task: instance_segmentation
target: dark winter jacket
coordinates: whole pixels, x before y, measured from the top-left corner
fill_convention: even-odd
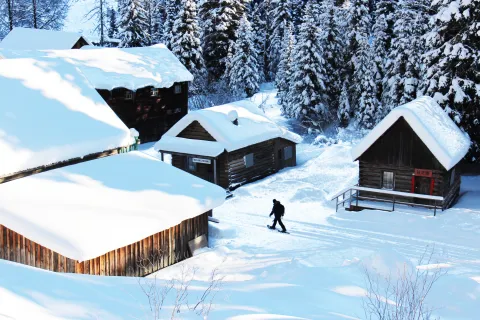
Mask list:
[[[275,217],[279,217],[283,216],[284,212],[284,207],[281,203],[277,201],[274,205],[272,209],[272,211],[270,215],[275,215]]]

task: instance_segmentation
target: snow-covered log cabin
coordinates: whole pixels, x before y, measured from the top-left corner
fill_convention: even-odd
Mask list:
[[[459,195],[461,179],[458,165],[468,152],[470,145],[470,139],[450,118],[444,110],[430,97],[421,97],[414,101],[396,108],[367,135],[352,151],[353,160],[359,160],[359,186],[387,191],[395,191],[423,195],[438,196],[443,198],[442,209],[448,208],[453,204]],[[376,199],[391,199],[394,194],[382,193],[374,193],[361,191],[359,198],[369,200]],[[427,198],[405,197],[398,196],[398,201],[429,205],[433,201]]]
[[[135,128],[139,133],[141,142],[157,141],[168,130],[188,112],[188,83],[193,80],[192,74],[188,71],[168,48],[161,44],[149,47],[133,48],[101,48],[88,46],[80,50],[48,50],[42,51],[0,50],[0,56],[6,59],[22,57],[39,57],[43,59],[61,59],[71,64],[82,73],[119,117],[129,128]]]
[[[0,92],[2,96],[0,107],[0,176],[5,183],[0,183],[0,258],[52,271],[98,275],[143,276],[192,256],[188,243],[202,236],[208,238],[208,217],[212,210],[225,201],[225,190],[166,164],[157,159],[137,151],[123,153],[135,140],[130,131],[103,100],[86,78],[75,67],[61,59],[12,59],[0,61]]]
[[[154,146],[155,150],[161,153],[163,159],[165,154],[171,154],[172,165],[208,181],[212,182],[227,189],[232,189],[241,185],[267,176],[287,167],[296,166],[296,144],[301,142],[301,137],[276,124],[265,115],[256,105],[249,101],[244,100],[228,104],[191,112],[174,125]]]
[[[103,100],[96,90],[74,66],[60,59],[11,59],[9,60],[0,60],[0,92],[2,99],[0,106],[0,183],[61,167],[131,150],[136,148],[136,134],[128,129]]]
[[[85,37],[78,33],[61,31],[16,27],[12,29],[0,43],[0,48],[18,50],[58,50],[79,49],[85,46],[92,45]]]

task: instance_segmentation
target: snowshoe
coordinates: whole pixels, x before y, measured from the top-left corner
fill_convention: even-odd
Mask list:
[[[288,231],[278,230],[278,232],[283,233],[290,234]]]

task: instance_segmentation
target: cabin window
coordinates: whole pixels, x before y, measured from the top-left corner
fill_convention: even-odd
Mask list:
[[[188,170],[193,172],[197,171],[197,162],[196,164],[193,160],[193,157],[189,157],[187,158],[188,164]]]
[[[133,92],[131,91],[126,91],[125,94],[125,99],[128,100],[132,100],[133,98]]]
[[[249,154],[245,156],[244,155],[244,159],[245,167],[247,168],[252,167],[254,164],[254,154],[252,153],[250,154]]]
[[[181,113],[182,109],[181,111],[181,108],[176,108],[174,111],[174,113]]]
[[[170,109],[169,110],[168,109],[166,113],[168,114],[166,115],[171,115],[172,114],[172,110]]]
[[[174,92],[175,94],[179,94],[182,93],[182,89],[181,85],[175,85],[174,88]]]
[[[450,182],[450,186],[452,186],[455,180],[455,168],[453,168],[451,173]]]
[[[157,97],[159,92],[160,91],[156,88],[152,88],[151,91],[151,96],[153,97]]]
[[[293,156],[293,148],[292,146],[288,146],[284,148],[284,160],[288,160],[292,158]]]
[[[390,190],[393,190],[394,188],[394,173],[392,172],[385,171],[383,172],[382,189]]]

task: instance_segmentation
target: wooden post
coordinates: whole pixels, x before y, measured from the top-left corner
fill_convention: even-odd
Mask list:
[[[161,152],[161,161],[164,162],[164,154],[161,150],[160,154]]]
[[[395,202],[396,198],[394,194],[393,197],[393,202],[392,211],[395,211]]]
[[[217,164],[216,157],[213,161],[214,169],[214,182],[217,186],[218,185],[217,176]]]
[[[434,209],[434,218],[436,215],[437,202],[435,199],[434,204],[435,202]]]
[[[336,197],[336,212],[338,212],[338,197]]]
[[[359,195],[359,190],[356,190],[356,205],[358,211],[358,207]]]
[[[350,211],[351,209],[352,200],[352,196],[353,194],[352,189],[350,189],[349,205],[349,207]]]

